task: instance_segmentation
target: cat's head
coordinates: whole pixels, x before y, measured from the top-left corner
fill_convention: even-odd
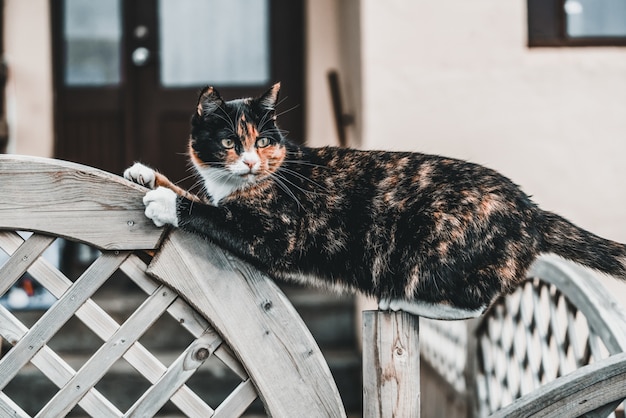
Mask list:
[[[269,176],[276,171],[283,161],[286,153],[284,144],[285,140],[275,123],[276,119],[275,108],[278,98],[280,83],[276,83],[261,97],[224,101],[215,88],[207,87],[202,90],[191,123],[192,127],[189,148],[190,159],[205,181],[209,178],[219,179],[234,186],[238,183],[242,186],[253,183]]]

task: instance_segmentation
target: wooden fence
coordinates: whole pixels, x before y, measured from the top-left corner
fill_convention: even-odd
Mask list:
[[[11,257],[0,266],[0,295],[4,294],[26,273],[48,290],[57,301],[33,324],[25,324],[6,308],[0,305],[0,335],[12,346],[0,359],[0,413],[4,416],[63,416],[77,407],[91,416],[152,416],[170,401],[187,417],[239,416],[259,397],[269,415],[280,417],[341,417],[346,415],[334,381],[319,348],[295,310],[270,278],[205,240],[182,231],[155,228],[143,215],[143,188],[108,173],[71,163],[28,157],[0,156],[0,249]],[[457,393],[469,416],[510,416],[535,414],[608,416],[626,396],[626,313],[589,272],[554,258],[543,258],[533,266],[529,280],[514,293],[501,299],[480,321],[448,322],[425,320],[400,312],[364,312],[363,363],[364,417],[399,417],[420,416],[420,349],[424,370],[448,385],[446,393]],[[150,383],[141,396],[127,408],[120,408],[97,387],[103,376],[122,358]],[[186,381],[210,358],[217,358],[238,377],[238,384],[218,405],[212,405],[191,389]],[[141,336],[163,315],[170,316],[194,338],[169,365],[142,344]],[[122,274],[145,293],[145,299],[124,322],[111,317],[93,298],[98,289]],[[101,340],[100,347],[78,368],[52,348],[55,335],[74,316]],[[12,399],[6,389],[24,367],[35,367],[58,388],[32,415]],[[48,247],[59,238],[85,243],[99,250],[99,257],[75,278],[66,276],[42,256]],[[430,400],[424,416],[442,416]]]

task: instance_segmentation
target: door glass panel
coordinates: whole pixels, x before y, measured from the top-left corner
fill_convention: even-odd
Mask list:
[[[567,34],[572,37],[622,37],[626,36],[626,0],[567,0],[564,5],[567,18]]]
[[[212,83],[224,86],[253,85],[266,84],[269,80],[270,67],[269,32],[269,7],[268,0],[160,0],[158,9],[160,36],[160,80],[162,85],[167,87],[194,86]]]
[[[65,0],[63,33],[66,53],[65,58],[64,74],[65,84],[70,86],[83,85],[112,85],[120,83],[120,54],[122,31],[121,27],[120,0]]]

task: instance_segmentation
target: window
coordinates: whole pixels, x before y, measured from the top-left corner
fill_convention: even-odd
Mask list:
[[[527,0],[528,8],[528,24],[529,46],[626,46],[626,0]]]

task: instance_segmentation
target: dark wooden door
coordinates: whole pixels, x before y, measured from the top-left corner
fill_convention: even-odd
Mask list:
[[[134,161],[140,161],[159,169],[175,181],[188,177],[186,153],[189,123],[200,88],[207,84],[215,85],[226,99],[259,94],[276,81],[282,81],[280,112],[287,111],[280,119],[282,128],[290,132],[290,138],[304,142],[303,27],[303,0],[63,0],[51,0],[53,38],[55,94],[55,157],[90,165],[118,173]]]

